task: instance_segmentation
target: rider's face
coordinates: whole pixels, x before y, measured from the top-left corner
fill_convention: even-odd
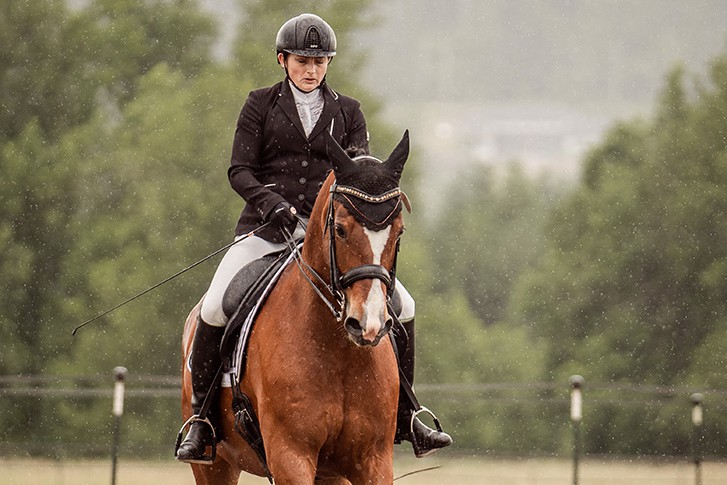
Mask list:
[[[286,59],[282,53],[277,55],[280,64],[287,69],[288,75],[294,84],[301,90],[305,92],[309,92],[315,89],[319,86],[326,74],[329,61],[329,57],[306,57],[293,54],[289,54]]]

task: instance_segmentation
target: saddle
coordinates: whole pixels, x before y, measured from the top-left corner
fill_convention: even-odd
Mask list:
[[[277,252],[270,253],[243,266],[232,279],[225,292],[222,303],[223,311],[228,319],[228,323],[221,343],[220,351],[224,361],[226,357],[230,358],[239,339],[242,328],[246,321],[254,319],[253,310],[262,306],[280,271],[289,259],[292,252],[290,247]]]

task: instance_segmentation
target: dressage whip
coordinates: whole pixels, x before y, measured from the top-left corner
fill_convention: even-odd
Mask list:
[[[434,466],[427,468],[421,469],[406,473],[395,478],[393,481],[396,481],[403,478],[419,473],[430,471],[437,469],[442,468],[442,465],[436,465],[438,466]]]
[[[86,321],[74,328],[72,332],[74,336],[79,329],[89,324],[148,293],[199,265],[231,247],[237,243],[252,236],[257,232],[270,224],[268,221],[230,243],[222,247],[198,261],[190,265],[150,287]]]

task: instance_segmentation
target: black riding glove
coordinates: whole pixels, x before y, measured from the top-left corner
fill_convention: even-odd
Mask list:
[[[268,220],[271,224],[280,229],[286,228],[290,234],[294,233],[298,221],[295,215],[297,210],[288,202],[279,202],[274,208],[269,215]]]

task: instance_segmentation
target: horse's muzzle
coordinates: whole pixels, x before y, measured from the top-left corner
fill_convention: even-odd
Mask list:
[[[368,330],[365,332],[362,324],[358,319],[351,317],[346,317],[344,321],[344,326],[353,342],[357,345],[362,346],[376,346],[387,333],[389,333],[393,323],[392,319],[389,317],[380,328],[379,331],[372,336],[372,332]]]

